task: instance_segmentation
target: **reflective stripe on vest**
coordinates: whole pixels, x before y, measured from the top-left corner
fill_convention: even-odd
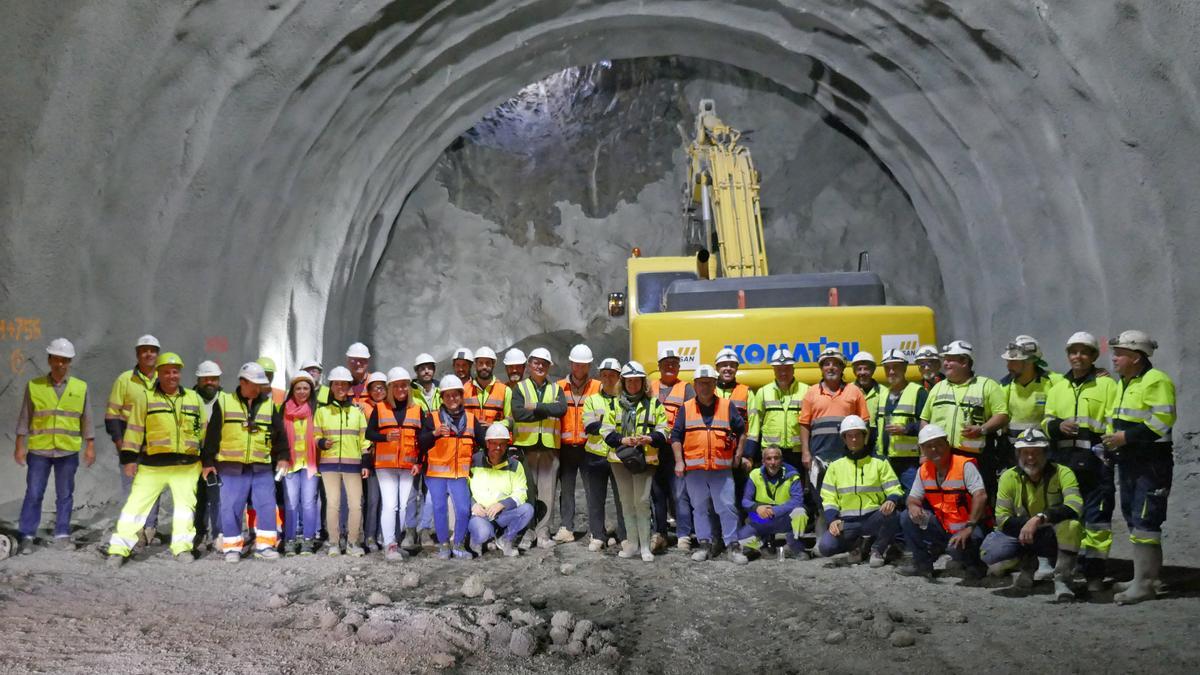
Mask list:
[[[200,434],[203,427],[202,414],[203,402],[195,391],[180,388],[178,397],[169,397],[157,388],[147,396],[144,426],[144,448],[147,455],[162,454],[177,454],[199,456]],[[127,451],[138,452],[141,448],[126,448]]]
[[[963,529],[970,518],[971,498],[966,488],[964,470],[966,463],[975,460],[959,455],[951,455],[951,466],[944,480],[939,484],[937,480],[937,469],[934,462],[928,461],[921,464],[918,478],[922,483],[925,493],[925,499],[945,531],[953,534]]]
[[[685,417],[683,445],[684,470],[719,470],[731,468],[734,454],[734,440],[730,419],[730,401],[718,397],[713,415],[709,424],[704,423],[696,398],[686,402],[683,407]]]
[[[902,391],[899,399],[890,414],[886,414],[886,402],[881,401],[878,411],[881,424],[877,425],[881,439],[883,436],[883,428],[890,425],[896,425],[905,426],[917,419],[919,412],[916,408],[917,401],[922,388],[918,383],[908,383]],[[920,453],[917,436],[887,434],[888,447],[884,449],[887,457],[905,458],[918,457]]]
[[[962,400],[958,399],[948,379],[935,385],[927,402],[932,412],[930,422],[940,425],[946,430],[952,441],[958,440],[954,447],[972,454],[979,454],[985,446],[986,438],[967,439],[961,436],[962,429],[966,426],[982,424],[988,420],[984,416],[985,408],[984,393],[985,379],[975,376],[966,388]]]
[[[475,417],[468,411],[464,412],[464,424],[462,433],[452,428],[453,435],[444,437],[436,435],[443,425],[441,409],[433,413],[432,419],[435,441],[428,454],[427,461],[426,476],[441,478],[468,478],[470,473],[470,462],[476,446],[474,433],[475,427]]]
[[[262,399],[251,420],[247,407],[239,397],[232,393],[218,392],[218,399],[222,416],[219,448],[216,460],[220,462],[255,464],[270,462],[272,405],[269,399]]]
[[[664,392],[661,380],[656,380],[651,383],[651,394],[660,400],[667,415],[667,423],[669,428],[673,427],[678,413],[685,401],[687,383],[681,381],[677,382]]]
[[[786,450],[800,447],[799,430],[799,416],[807,387],[801,383],[793,382],[792,388],[794,392],[784,395],[776,382],[771,382],[760,390],[761,401],[755,414],[759,416],[759,441],[763,447],[776,446]]]
[[[764,469],[760,467],[753,470],[749,477],[755,488],[755,503],[762,504],[782,505],[789,501],[792,485],[802,477],[794,472],[773,486],[767,482],[763,475]]]
[[[81,426],[87,387],[82,380],[68,376],[61,398],[56,393],[47,376],[33,378],[27,386],[32,406],[27,445],[28,450],[54,450],[77,452],[82,448],[82,433]]]
[[[610,412],[618,409],[617,397],[609,397],[602,394],[596,394],[589,398],[592,409],[583,421],[585,427],[597,421],[603,423],[605,416]],[[604,439],[605,434],[603,426],[598,434],[588,435],[585,449],[588,453],[618,461],[615,454],[615,450],[609,447]]]
[[[470,400],[464,398],[464,405],[469,411],[486,424],[490,424],[503,417],[507,388],[506,384],[495,379],[487,390],[483,389],[477,383],[473,383],[474,394]]]
[[[418,436],[421,426],[421,409],[419,405],[406,405],[404,412],[404,417],[398,420],[393,409],[387,401],[376,403],[375,412],[377,416],[378,431],[385,436],[392,431],[399,431],[400,439],[396,441],[387,441],[375,442],[375,467],[387,469],[411,469],[418,461]]]
[[[749,388],[744,384],[736,384],[732,389],[724,389],[718,386],[716,390],[717,395],[730,401],[732,405],[736,408],[744,420],[748,420],[748,406],[750,394]]]
[[[561,422],[558,418],[548,417],[541,420],[515,423],[515,436],[514,445],[521,447],[532,446],[538,444],[546,448],[559,449],[561,445]],[[520,382],[518,387],[524,397],[526,403],[531,402],[545,404],[550,404],[556,401],[559,390],[557,383],[547,381],[540,400],[537,396],[535,387],[531,379],[525,379]]]
[[[562,421],[561,426],[562,444],[579,445],[586,443],[587,435],[584,429],[585,425],[582,419],[583,404],[589,396],[596,394],[600,391],[600,382],[595,379],[589,379],[582,392],[574,392],[569,378],[564,378],[557,383],[564,393],[568,405],[567,412]]]

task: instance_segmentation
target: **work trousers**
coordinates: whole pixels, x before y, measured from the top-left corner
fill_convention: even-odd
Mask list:
[[[1169,452],[1161,453],[1155,456],[1144,456],[1136,454],[1138,450],[1132,450],[1129,457],[1121,456],[1118,465],[1121,508],[1130,533],[1131,543],[1161,546],[1161,529],[1167,515],[1168,498],[1173,482],[1173,459]]]
[[[560,449],[559,457],[560,465],[559,475],[560,489],[559,510],[561,527],[574,532],[576,509],[576,492],[577,476],[585,470],[585,464],[589,455],[583,445],[564,445]]]
[[[891,544],[900,525],[898,511],[904,510],[900,507],[885,517],[881,510],[877,510],[866,516],[842,518],[843,524],[841,534],[835,538],[828,530],[828,523],[821,534],[818,544],[819,553],[826,558],[848,551],[857,544],[862,537],[869,536],[876,538],[871,546],[873,551],[882,554]]]
[[[384,547],[397,543],[398,524],[403,527],[409,513],[415,510],[414,486],[414,477],[409,469],[376,469],[379,484],[381,503],[381,511],[380,520]]]
[[[260,465],[260,470],[254,470],[252,465],[245,465],[241,472],[228,471],[221,473],[222,552],[240,551],[245,543],[242,534],[243,515],[248,505],[253,508],[257,516],[255,527],[255,551],[274,547],[278,544],[275,528],[276,501],[275,484],[269,465]]]
[[[65,538],[70,536],[70,519],[73,508],[74,479],[79,463],[79,452],[60,457],[48,457],[30,452],[26,455],[27,477],[27,486],[19,517],[19,532],[22,538],[30,538],[34,537],[41,520],[43,502],[51,471],[54,475],[56,502],[56,516],[54,534],[55,538]]]
[[[318,526],[318,486],[321,480],[318,475],[310,475],[305,468],[286,474],[283,481],[285,492],[284,528],[283,541],[293,541],[301,531],[305,540],[315,539]]]
[[[511,543],[515,542],[523,530],[528,527],[534,516],[534,507],[526,502],[513,508],[505,508],[492,520],[477,516],[471,516],[468,527],[470,534],[472,545],[480,548],[498,534]]]
[[[450,543],[450,516],[446,498],[449,496],[454,513],[453,547],[460,548],[464,542],[470,517],[471,501],[468,478],[442,478],[426,476],[426,480],[429,490],[429,500],[432,504],[434,527],[440,544]]]
[[[109,543],[109,554],[128,556],[137,542],[138,534],[144,526],[147,515],[164,490],[171,490],[174,509],[170,550],[176,554],[192,550],[195,536],[193,517],[196,499],[196,486],[201,469],[201,465],[197,462],[189,465],[160,467],[140,465],[131,485],[130,495],[123,508]]]
[[[343,489],[345,490],[347,509],[347,526],[346,541],[349,546],[357,545],[361,537],[362,515],[362,499],[363,481],[360,470],[352,471],[322,471],[321,478],[326,493],[326,525],[329,535],[328,544],[333,547],[340,547],[341,533],[339,515],[341,508]]]
[[[928,522],[924,530],[915,524],[905,507],[900,514],[900,524],[905,536],[905,543],[913,558],[914,566],[922,570],[931,571],[935,560],[943,553],[949,554],[951,558],[969,567],[979,568],[982,564],[980,558],[980,547],[984,539],[982,527],[974,527],[964,550],[948,546],[951,536],[933,513],[928,511]]]
[[[687,471],[684,475],[685,490],[688,495],[691,507],[696,536],[698,540],[711,542],[713,538],[713,513],[719,521],[721,531],[718,533],[727,547],[737,541],[738,518],[734,502],[734,483],[731,470],[696,470]]]
[[[588,453],[583,466],[584,483],[587,508],[588,528],[592,538],[607,542],[606,517],[608,494],[610,487],[616,504],[616,538],[623,541],[626,537],[626,523],[621,503],[619,499],[619,490],[609,463],[605,457]]]
[[[623,541],[628,542],[636,550],[646,551],[650,549],[651,518],[652,514],[650,496],[652,488],[654,466],[641,473],[632,473],[622,463],[611,463],[610,469],[617,485],[617,495],[620,502],[620,509],[628,526],[627,537]]]
[[[549,538],[549,526],[552,521],[555,508],[555,491],[559,466],[558,451],[538,446],[528,446],[523,448],[525,452],[525,465],[531,504],[539,500],[545,505],[546,513],[532,525],[534,533],[539,538]]]

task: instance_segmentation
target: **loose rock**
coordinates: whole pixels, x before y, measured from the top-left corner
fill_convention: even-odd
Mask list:
[[[824,642],[828,644],[839,644],[845,641],[846,637],[842,631],[835,630],[828,633],[824,638]]]
[[[514,608],[510,613],[510,617],[514,623],[532,626],[539,625],[545,621],[536,613]]]
[[[562,627],[557,626],[553,626],[550,631],[550,637],[553,644],[558,645],[563,645],[570,641],[570,634],[568,630]]]
[[[548,602],[545,596],[536,595],[529,598],[529,603],[533,608],[538,609],[543,609],[547,606]]]
[[[368,603],[373,606],[391,605],[391,598],[382,592],[374,591],[368,596]]]
[[[907,630],[901,629],[893,632],[890,638],[890,643],[895,647],[906,647],[913,646],[916,641],[915,635]]]
[[[461,591],[463,595],[468,598],[475,598],[481,596],[485,590],[483,580],[477,575],[470,575],[464,582]]]
[[[366,621],[366,617],[362,613],[356,612],[349,612],[342,620],[342,624],[358,627],[362,626]]]
[[[597,653],[605,646],[605,642],[597,635],[594,634],[587,639],[586,643],[587,651],[593,654]]]
[[[420,584],[420,577],[418,573],[414,571],[406,572],[401,578],[400,583],[402,588],[410,589],[418,587]]]
[[[560,574],[565,575],[570,575],[574,573],[576,569],[575,565],[571,563],[564,563],[559,567]]]
[[[965,614],[958,612],[950,612],[948,616],[950,623],[968,623],[968,618]]]
[[[507,622],[501,621],[489,629],[488,634],[488,641],[491,646],[496,649],[508,649],[513,632],[513,628],[511,624]]]
[[[288,606],[290,603],[289,599],[284,595],[274,594],[267,600],[267,606],[272,609],[279,609]]]
[[[569,611],[560,610],[555,612],[552,616],[551,621],[551,626],[556,627],[560,627],[568,631],[573,627],[575,622]]]
[[[431,660],[434,666],[440,669],[450,668],[454,666],[456,662],[455,656],[442,652],[438,653],[434,654]]]
[[[330,610],[322,613],[319,618],[319,627],[324,630],[328,630],[333,628],[341,621],[341,617],[337,612]]]
[[[620,660],[620,654],[616,647],[612,645],[608,645],[601,650],[598,655],[601,659],[610,663],[614,663]]]
[[[510,651],[515,655],[523,657],[528,657],[533,655],[537,648],[537,639],[532,630],[528,627],[524,627],[513,630],[509,644]]]
[[[876,617],[872,623],[872,633],[875,637],[883,639],[889,637],[895,628],[893,622],[885,615],[881,614]]]
[[[484,590],[482,597],[483,602],[488,603],[494,602],[496,599],[496,593],[491,589],[489,588]]]
[[[583,656],[587,646],[581,641],[577,640],[573,640],[568,643],[564,650],[567,655],[574,657]]]
[[[576,622],[572,636],[572,641],[584,642],[594,629],[594,625],[593,622],[587,619],[583,619]]]
[[[369,621],[364,624],[358,629],[357,634],[358,639],[361,643],[374,645],[386,643],[394,637],[395,631],[393,626],[390,622],[382,621]]]

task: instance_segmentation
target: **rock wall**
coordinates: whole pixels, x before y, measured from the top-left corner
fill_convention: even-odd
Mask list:
[[[1014,332],[1035,333],[1053,348],[1079,327],[1107,336],[1132,325],[1147,328],[1164,344],[1157,361],[1180,381],[1180,458],[1173,527],[1183,528],[1195,488],[1192,436],[1200,427],[1195,405],[1198,282],[1193,150],[1200,140],[1195,90],[1200,54],[1188,48],[1200,22],[1200,5],[1180,0],[1004,0],[706,1],[638,0],[316,1],[133,3],[70,0],[51,3],[6,3],[0,33],[0,93],[0,306],[8,367],[0,381],[0,430],[10,435],[21,383],[42,365],[41,343],[62,333],[80,345],[78,371],[101,391],[130,359],[133,338],[151,330],[193,364],[208,355],[231,367],[264,351],[289,364],[316,354],[333,363],[350,340],[370,330],[363,312],[402,207],[452,142],[524,86],[575,65],[666,55],[713,60],[760,75],[784,91],[806,96],[863,140],[907,196],[928,237],[945,293],[944,333],[973,339],[983,355],[996,354]],[[585,218],[613,223],[618,206],[651,203],[631,182],[626,192],[558,205],[561,233]],[[117,484],[112,451],[81,483],[81,494],[108,496]],[[13,514],[22,487],[18,471],[0,473],[0,513]],[[583,315],[545,329],[582,332]],[[511,269],[529,268],[537,257],[502,260]],[[425,340],[442,342],[435,323]],[[538,316],[561,314],[551,303]],[[430,247],[458,245],[440,237]]]

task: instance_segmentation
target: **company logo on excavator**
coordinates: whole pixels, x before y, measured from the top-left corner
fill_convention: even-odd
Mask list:
[[[774,351],[780,348],[787,348],[791,350],[797,362],[816,363],[821,352],[830,347],[840,348],[844,355],[849,358],[856,352],[860,350],[860,342],[856,340],[831,340],[823,335],[817,341],[790,343],[757,343],[729,344],[724,346],[733,350],[743,364],[751,365],[760,364],[766,362]]]
[[[668,349],[673,349],[680,359],[680,368],[684,370],[694,370],[700,363],[700,340],[683,340],[681,341],[659,341],[658,346],[659,354]]]

